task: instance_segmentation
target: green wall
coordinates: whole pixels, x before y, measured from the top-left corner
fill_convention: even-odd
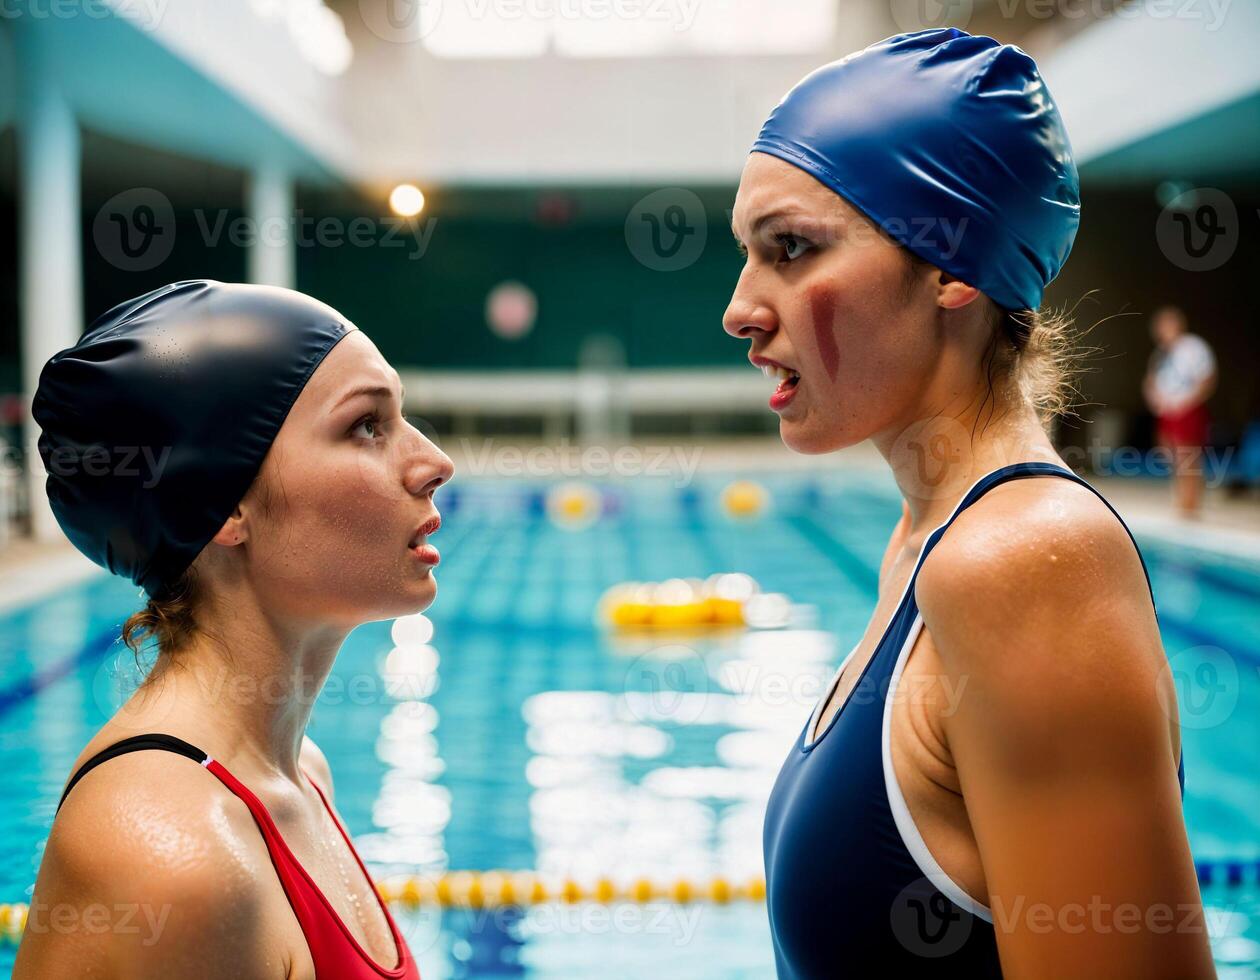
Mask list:
[[[746,346],[725,336],[720,321],[742,264],[729,235],[728,214],[734,187],[693,188],[703,208],[706,244],[694,261],[675,271],[656,271],[638,260],[626,238],[627,218],[651,188],[434,190],[418,226],[424,248],[375,201],[302,187],[296,200],[302,216],[329,221],[340,244],[314,244],[315,234],[299,235],[297,286],[344,311],[400,366],[478,370],[574,367],[586,337],[603,333],[619,340],[630,367],[742,366]],[[1088,185],[1084,220],[1072,259],[1046,296],[1051,305],[1074,307],[1087,344],[1100,348],[1081,384],[1086,420],[1103,404],[1140,417],[1140,380],[1150,350],[1147,317],[1162,302],[1184,305],[1194,328],[1215,345],[1222,364],[1221,384],[1211,406],[1226,438],[1260,411],[1255,380],[1260,360],[1260,311],[1251,281],[1260,253],[1256,237],[1243,233],[1232,259],[1208,273],[1185,273],[1161,254],[1154,230],[1160,209],[1151,190]],[[207,170],[203,188],[152,183],[172,196],[177,224],[174,250],[158,267],[142,272],[121,271],[103,258],[92,241],[92,219],[106,199],[130,186],[116,176],[87,179],[84,190],[84,306],[88,321],[118,302],[176,279],[202,277],[241,281],[246,275],[246,249],[225,239],[208,243],[193,209],[225,210],[228,223],[242,214],[243,176]],[[0,140],[0,393],[18,385],[16,212],[13,200],[13,143],[8,132]],[[523,281],[539,296],[539,318],[532,334],[514,342],[495,337],[484,321],[487,291],[508,278]],[[1243,222],[1260,207],[1255,191],[1233,189],[1232,194]],[[347,240],[356,220],[368,230],[358,245]]]
[[[735,250],[724,209],[707,208],[706,245],[694,262],[676,271],[656,271],[636,260],[625,235],[626,212],[605,206],[597,216],[581,216],[560,225],[514,216],[496,218],[478,214],[434,214],[423,218],[413,231],[429,238],[421,256],[417,240],[387,219],[377,226],[377,243],[369,246],[304,247],[298,249],[298,287],[340,309],[372,337],[389,360],[400,364],[463,369],[575,367],[583,339],[596,332],[619,339],[630,367],[741,365],[746,347],[722,333],[721,319],[743,261]],[[518,340],[501,340],[485,324],[485,298],[503,280],[519,280],[538,296],[538,317],[533,332]]]

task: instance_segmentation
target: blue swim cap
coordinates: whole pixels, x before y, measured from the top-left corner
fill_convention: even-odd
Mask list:
[[[355,327],[335,310],[301,293],[274,287],[195,280],[167,285],[115,307],[96,320],[74,346],[57,354],[43,367],[33,404],[33,417],[42,430],[37,447],[48,471],[46,488],[54,515],[72,543],[90,559],[158,595],[189,567],[247,492],[293,403],[324,356]]]
[[[1057,108],[1033,60],[1017,47],[948,27],[891,37],[812,72],[794,87],[771,113],[752,149],[780,158],[802,169],[854,205],[895,240],[926,261],[981,290],[1006,310],[1037,309],[1045,286],[1055,278],[1068,256],[1080,221],[1079,180],[1069,140]]]

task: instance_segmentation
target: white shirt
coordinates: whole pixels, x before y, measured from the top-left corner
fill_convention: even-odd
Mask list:
[[[1154,382],[1155,390],[1166,411],[1177,411],[1188,407],[1192,396],[1196,390],[1216,369],[1216,360],[1211,348],[1201,337],[1186,332],[1175,340],[1169,349],[1156,351],[1153,356]]]

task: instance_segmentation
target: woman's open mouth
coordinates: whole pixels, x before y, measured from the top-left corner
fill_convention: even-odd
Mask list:
[[[769,400],[769,407],[775,411],[779,411],[788,405],[796,393],[800,382],[800,374],[793,369],[774,363],[776,362],[764,362],[757,364],[768,378],[775,379],[778,383]]]
[[[434,546],[425,543],[411,548],[410,550],[413,555],[424,564],[435,566],[440,563],[440,554]]]
[[[435,566],[440,563],[440,554],[436,548],[427,542],[427,536],[437,530],[441,526],[440,516],[435,516],[419,527],[408,544],[408,549],[414,557],[426,565]]]

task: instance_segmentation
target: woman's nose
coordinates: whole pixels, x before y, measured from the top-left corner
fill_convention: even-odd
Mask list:
[[[420,433],[416,433],[417,445],[408,464],[405,474],[405,482],[408,492],[417,496],[429,495],[439,487],[450,480],[454,473],[454,465],[451,459],[436,445]]]
[[[749,338],[759,333],[772,333],[777,327],[777,318],[770,308],[747,293],[741,277],[741,282],[737,287],[723,318],[723,327],[726,333],[737,338]]]

